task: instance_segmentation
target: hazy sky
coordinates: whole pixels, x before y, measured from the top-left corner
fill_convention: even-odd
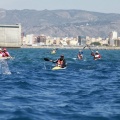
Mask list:
[[[68,9],[73,9],[84,10],[97,12],[108,13],[119,13],[120,15],[120,0],[0,0],[0,8],[2,8],[8,10],[12,10],[16,9],[18,10],[29,9],[42,10],[46,9],[50,10],[63,9],[67,10]]]

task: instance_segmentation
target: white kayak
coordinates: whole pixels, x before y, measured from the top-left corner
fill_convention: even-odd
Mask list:
[[[100,60],[102,58],[96,58],[93,60]]]
[[[12,57],[0,57],[0,61],[1,60],[13,59]]]
[[[56,66],[51,69],[53,70],[59,70],[66,69],[66,67],[62,68],[58,66]]]

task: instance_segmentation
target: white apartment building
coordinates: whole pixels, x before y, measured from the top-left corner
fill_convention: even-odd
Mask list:
[[[30,35],[25,35],[27,36],[23,37],[23,45],[30,45],[34,44],[34,42],[35,38],[33,34],[28,34]]]
[[[112,31],[111,33],[110,31],[109,38],[109,44],[110,46],[114,46],[115,45],[114,42],[116,40],[118,36],[117,37],[117,32],[116,31]]]

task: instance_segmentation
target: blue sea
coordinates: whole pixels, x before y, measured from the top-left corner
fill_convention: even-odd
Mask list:
[[[84,57],[83,60],[78,60],[76,57],[79,50],[77,49],[58,49],[56,54],[50,54],[51,49],[34,49],[24,48],[12,49],[8,49],[13,59],[7,60],[0,60],[0,120],[120,120],[120,50],[98,50],[103,58],[100,60],[94,61],[92,56],[90,55],[91,51],[89,49],[85,49],[83,52]],[[54,60],[56,60],[63,53],[67,62],[67,68],[63,70],[58,70],[54,71],[50,69],[56,65],[48,61],[44,61],[44,58],[48,58]]]

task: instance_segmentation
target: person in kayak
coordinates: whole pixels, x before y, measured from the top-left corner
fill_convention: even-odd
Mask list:
[[[79,52],[77,56],[77,57],[79,60],[83,59],[83,51],[79,50]]]
[[[55,54],[56,53],[56,49],[53,49],[51,52],[51,54]]]
[[[4,48],[2,49],[3,55],[3,57],[11,57],[9,53],[6,48]]]
[[[66,67],[66,61],[64,57],[64,55],[61,55],[59,59],[55,60],[56,61],[51,60],[51,62],[56,63],[56,66],[58,66],[62,68]]]
[[[94,60],[102,59],[101,58],[101,56],[97,50],[95,53],[92,51],[91,54],[94,58]]]

